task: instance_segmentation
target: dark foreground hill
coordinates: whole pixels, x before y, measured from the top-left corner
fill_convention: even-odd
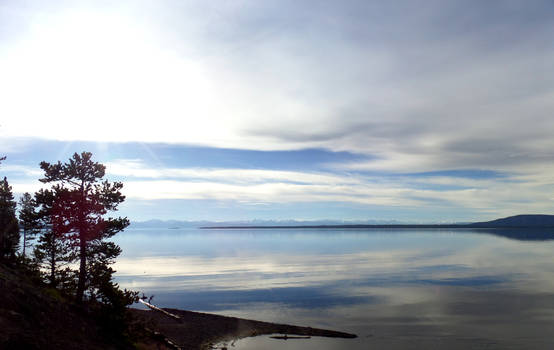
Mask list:
[[[69,349],[73,348],[88,349],[100,349],[104,347],[110,349],[109,345],[102,342],[98,336],[98,330],[93,322],[79,314],[76,307],[64,301],[56,290],[38,287],[31,279],[21,275],[20,271],[10,269],[0,266],[0,295],[2,299],[0,306],[0,349]]]
[[[102,327],[102,323],[87,311],[65,298],[56,290],[47,287],[26,274],[32,274],[21,269],[13,269],[0,265],[0,349],[28,350],[71,349],[93,350],[108,349],[165,349],[163,342],[146,333],[134,342],[124,344],[115,340],[112,335],[108,335]]]

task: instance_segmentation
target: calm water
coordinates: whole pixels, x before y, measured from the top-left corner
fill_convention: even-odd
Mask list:
[[[365,349],[369,348],[404,349],[554,349],[554,240],[548,240],[554,233],[537,231],[429,230],[323,230],[319,229],[269,230],[162,230],[130,229],[118,235],[116,240],[124,251],[115,266],[120,286],[155,295],[153,302],[159,306],[188,309],[266,321],[340,330],[357,334],[357,339],[272,340],[267,337],[247,338],[234,343],[236,349]]]

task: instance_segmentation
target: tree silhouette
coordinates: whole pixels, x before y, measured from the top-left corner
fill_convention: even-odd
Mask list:
[[[82,152],[81,154],[75,153],[68,162],[63,164],[59,162],[52,164],[43,161],[40,165],[46,174],[40,181],[44,183],[51,183],[53,196],[51,211],[53,233],[72,243],[76,247],[79,261],[79,268],[76,298],[78,302],[82,302],[85,290],[89,290],[89,296],[93,298],[99,295],[107,281],[111,282],[112,269],[108,265],[120,254],[120,249],[114,243],[105,241],[128,226],[129,222],[127,218],[103,218],[110,211],[116,211],[117,207],[125,198],[121,192],[123,185],[119,182],[110,183],[106,180],[102,181],[105,174],[105,166],[91,160],[92,156],[91,152]]]
[[[16,253],[18,249],[19,245],[20,236],[18,222],[16,216],[16,204],[12,192],[12,187],[9,186],[6,176],[0,183],[0,262],[5,263],[13,262],[16,257]],[[1,157],[0,160],[4,160]]]
[[[26,255],[26,249],[29,245],[29,240],[33,238],[40,230],[38,216],[36,210],[37,205],[35,199],[27,192],[20,198],[19,205],[19,215],[18,215],[20,227],[23,233],[22,254],[24,258]]]
[[[72,243],[63,236],[64,220],[60,215],[55,215],[53,208],[55,200],[55,196],[53,191],[42,189],[35,194],[34,204],[36,207],[36,225],[40,233],[38,241],[34,248],[33,254],[38,265],[42,271],[45,271],[45,278],[51,287],[66,289],[70,289],[74,285],[73,280],[75,275],[68,265],[76,256],[76,250]]]

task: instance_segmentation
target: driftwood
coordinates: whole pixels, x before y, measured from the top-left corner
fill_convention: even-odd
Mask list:
[[[141,299],[139,299],[139,302],[143,304],[153,310],[159,312],[180,322],[182,322],[182,319],[178,316],[174,314],[168,312],[160,308],[156,307],[156,306],[145,301]]]
[[[272,336],[269,338],[276,339],[284,340],[293,339],[309,339],[312,337],[308,336],[289,336],[285,334],[284,336]]]

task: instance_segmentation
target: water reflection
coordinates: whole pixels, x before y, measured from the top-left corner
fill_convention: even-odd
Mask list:
[[[216,231],[195,230],[167,231],[129,230],[117,238],[124,252],[116,265],[118,280],[123,287],[138,289],[147,294],[154,294],[156,303],[163,306],[222,313],[228,315],[282,323],[293,323],[357,333],[360,337],[355,340],[313,340],[295,344],[288,341],[285,348],[364,349],[373,346],[385,348],[421,348],[425,347],[474,348],[552,348],[554,343],[549,336],[554,330],[554,263],[552,259],[553,241],[547,241],[549,233],[542,231],[488,230],[338,230]],[[236,344],[242,349],[259,348],[264,339],[248,339]],[[284,347],[273,340],[261,348]]]
[[[554,240],[554,230],[550,229],[538,228],[487,228],[483,229],[476,229],[471,232],[473,232],[494,235],[511,239],[523,241],[549,241]]]

